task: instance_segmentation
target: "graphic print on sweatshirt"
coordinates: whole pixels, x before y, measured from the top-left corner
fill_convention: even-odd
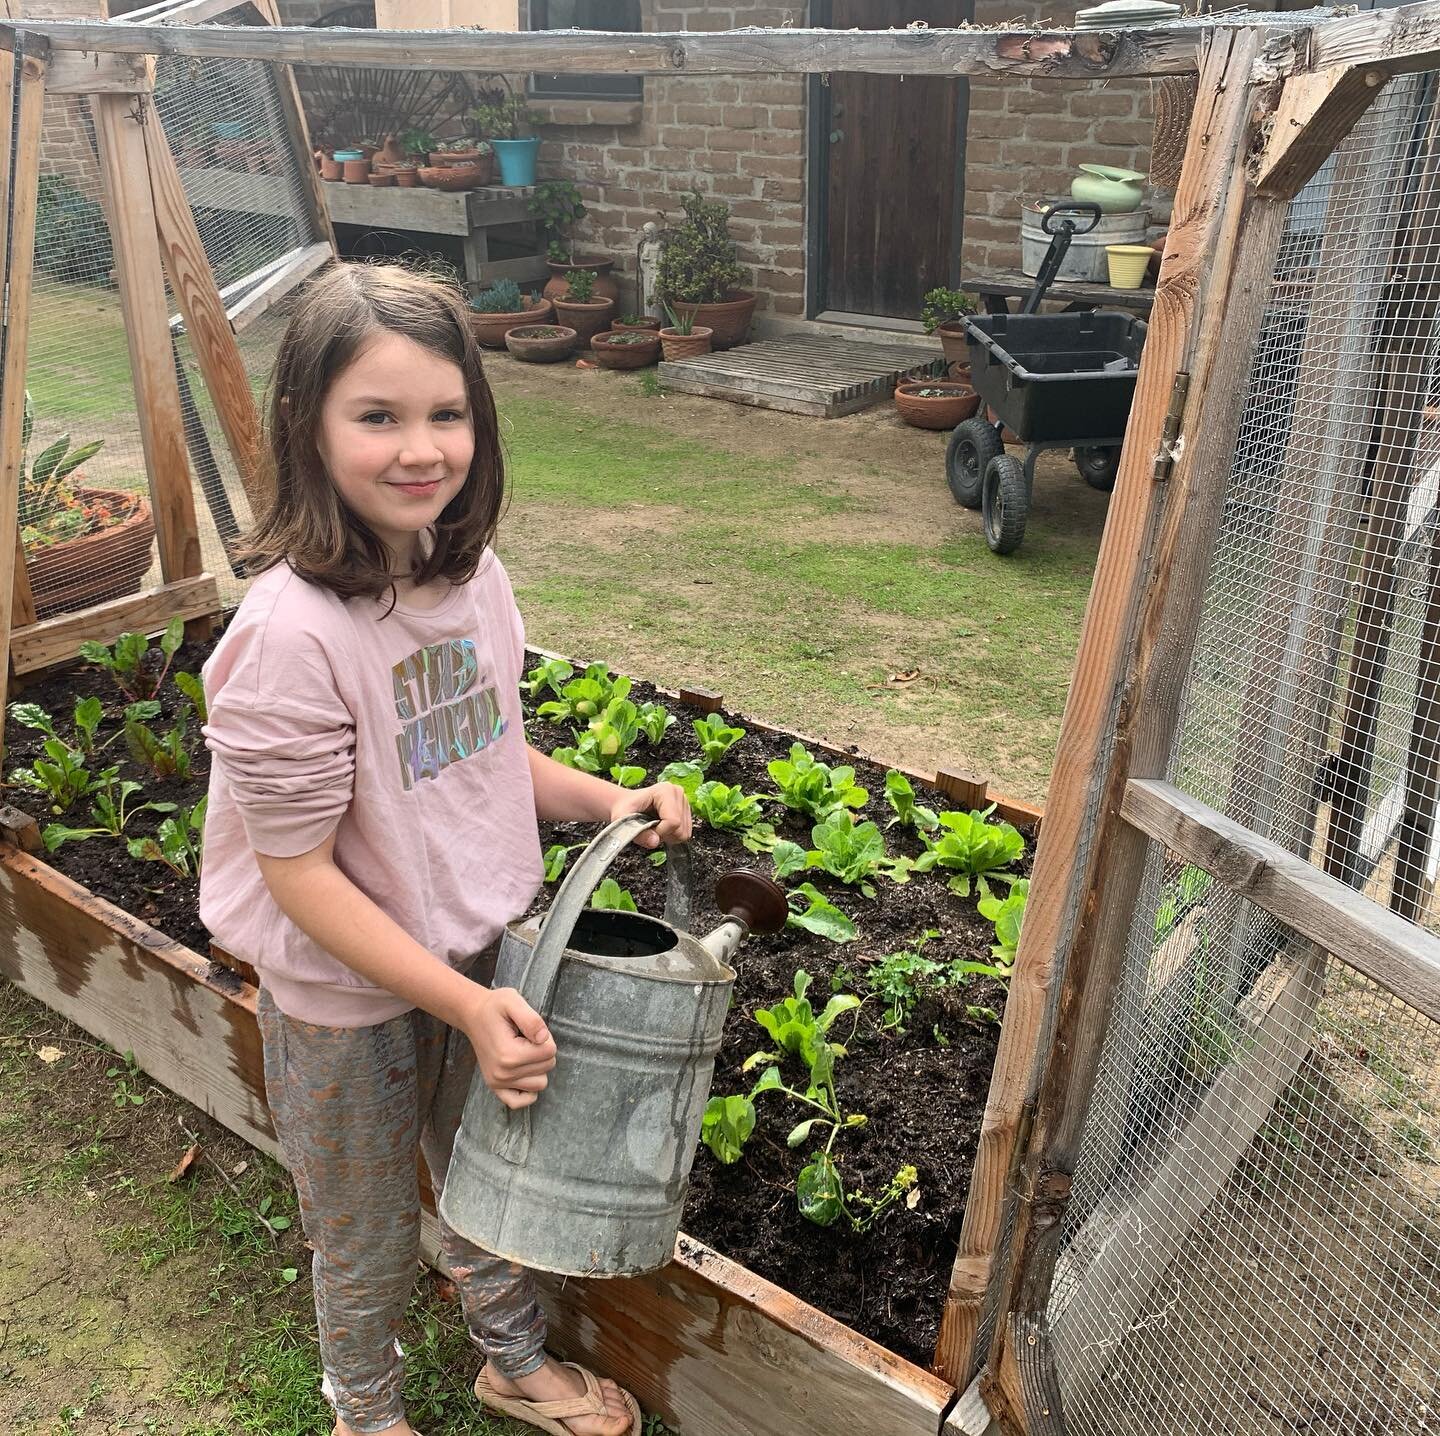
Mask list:
[[[396,712],[403,725],[396,739],[403,788],[408,791],[422,780],[436,778],[447,766],[474,756],[499,738],[507,729],[494,684],[479,688],[480,675],[475,642],[468,638],[454,638],[426,646],[417,650],[392,668]]]

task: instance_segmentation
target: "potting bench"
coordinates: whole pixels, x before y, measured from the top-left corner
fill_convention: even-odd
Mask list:
[[[482,186],[468,191],[449,192],[427,188],[378,187],[331,181],[322,184],[331,219],[337,224],[410,233],[460,236],[463,242],[464,274],[467,285],[478,288],[505,277],[522,284],[548,279],[543,249],[534,235],[525,242],[535,247],[531,251],[512,258],[490,258],[490,230],[513,225],[535,225],[527,204],[535,187]]]
[[[1148,315],[1152,307],[1155,293],[1153,286],[1132,290],[1114,288],[1108,285],[1062,279],[1050,286],[1046,294],[1047,300],[1061,301],[1066,312],[1093,310],[1099,308],[1121,308]],[[960,289],[980,296],[988,314],[1005,314],[1011,312],[1011,300],[1023,299],[1034,288],[1034,277],[1017,270],[977,269],[963,274],[959,283]]]

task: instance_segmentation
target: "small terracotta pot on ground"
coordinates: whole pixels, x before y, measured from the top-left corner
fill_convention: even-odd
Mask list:
[[[725,301],[717,303],[676,302],[673,306],[675,314],[682,318],[691,317],[696,328],[705,327],[712,331],[711,347],[716,350],[723,350],[746,342],[756,303],[756,294],[741,290],[731,290]]]
[[[943,322],[935,331],[936,337],[940,340],[945,359],[951,363],[969,363],[968,343],[962,320],[955,319]]]
[[[509,329],[505,335],[505,346],[515,358],[529,362],[557,362],[569,356],[577,346],[578,336],[573,328],[556,325],[527,325]]]
[[[528,304],[521,311],[504,313],[471,311],[469,316],[471,329],[477,342],[483,347],[501,349],[506,348],[506,335],[509,330],[519,327],[532,327],[545,324],[553,318],[553,307],[550,301],[542,299],[533,305]]]
[[[609,298],[598,298],[582,302],[557,297],[553,299],[557,322],[573,328],[579,336],[579,347],[585,347],[594,335],[608,328],[610,319],[614,309],[614,300]]]
[[[664,358],[668,361],[699,357],[712,351],[712,331],[708,328],[695,327],[689,334],[682,334],[671,328],[662,328],[659,332]]]
[[[902,383],[894,390],[894,401],[900,417],[913,426],[933,430],[951,429],[976,413],[980,405],[980,399],[973,389],[950,380],[930,379]]]
[[[657,361],[661,346],[660,335],[633,328],[596,334],[591,341],[592,353],[602,368],[616,370],[631,370],[647,367]]]
[[[630,321],[618,319],[612,321],[611,328],[613,332],[621,332],[632,331],[658,333],[661,327],[661,320],[652,316],[643,316]]]
[[[543,296],[552,300],[565,294],[569,287],[566,275],[573,270],[587,271],[596,274],[593,295],[595,299],[608,298],[618,302],[619,286],[611,271],[614,263],[613,259],[593,258],[577,259],[567,262],[547,259],[546,264],[552,275],[544,287]]]

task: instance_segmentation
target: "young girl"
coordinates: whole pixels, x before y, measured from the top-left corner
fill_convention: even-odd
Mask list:
[[[543,880],[536,819],[605,822],[629,812],[654,812],[660,824],[640,838],[647,846],[687,839],[691,821],[683,790],[668,784],[628,792],[542,756],[526,745],[518,695],[524,635],[506,573],[491,549],[504,489],[495,407],[458,293],[396,267],[338,265],[306,290],[279,349],[269,418],[275,494],[248,540],[247,556],[259,574],[204,670],[212,771],[199,912],[216,940],[257,968],[266,1086],[276,1133],[294,1177],[312,1262],[325,1395],[336,1411],[335,1433],[406,1433],[398,1332],[418,1268],[418,1145],[439,1193],[473,1071],[512,1109],[535,1102],[557,1057],[543,1020],[511,989],[490,990],[485,960],[507,921],[524,912]],[[530,1272],[473,1247],[440,1223],[441,1245],[473,1338],[487,1359],[474,1388],[483,1403],[553,1432],[585,1436],[639,1436],[641,1415],[628,1392],[544,1353],[545,1325]]]

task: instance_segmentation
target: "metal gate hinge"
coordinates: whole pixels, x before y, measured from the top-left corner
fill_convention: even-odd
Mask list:
[[[1176,373],[1166,414],[1152,476],[1154,482],[1163,482],[1169,479],[1175,463],[1182,455],[1185,443],[1184,436],[1180,433],[1190,379],[1190,372],[1181,370]]]

